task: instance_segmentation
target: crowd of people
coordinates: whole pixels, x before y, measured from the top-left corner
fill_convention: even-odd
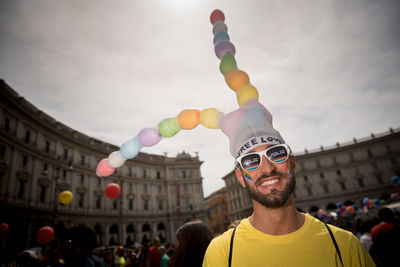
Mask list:
[[[25,250],[18,254],[16,259],[3,266],[12,267],[80,267],[167,267],[172,266],[181,267],[185,266],[198,267],[202,265],[203,257],[208,245],[213,237],[209,229],[205,223],[199,220],[193,220],[184,224],[177,230],[176,235],[177,242],[162,244],[160,238],[156,237],[153,242],[142,244],[136,247],[125,247],[121,245],[116,248],[105,248],[101,250],[93,250],[96,246],[96,236],[93,230],[83,225],[76,226],[69,229],[59,238],[55,238],[47,245],[42,247],[40,251],[36,249]]]
[[[82,225],[74,227],[66,231],[62,237],[56,238],[38,255],[37,251],[31,250],[22,251],[14,261],[4,266],[17,267],[66,267],[73,266],[96,267],[196,267],[202,266],[206,250],[210,242],[214,238],[206,224],[199,220],[187,222],[178,229],[176,233],[177,243],[162,243],[157,236],[152,242],[133,247],[125,247],[121,245],[116,248],[106,248],[101,251],[92,249],[97,246],[94,232],[89,228]],[[378,213],[379,217],[365,220],[355,217],[353,221],[337,226],[352,233],[360,240],[373,259],[377,266],[396,266],[400,262],[397,255],[400,250],[400,220],[398,215],[388,208],[381,208]],[[227,229],[235,229],[241,221],[235,221]]]

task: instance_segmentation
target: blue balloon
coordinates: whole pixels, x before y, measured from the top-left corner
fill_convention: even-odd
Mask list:
[[[343,203],[339,202],[335,205],[339,208],[341,208],[343,205]]]
[[[375,206],[379,206],[380,204],[380,200],[378,199],[374,199],[374,204]]]
[[[351,205],[354,207],[355,211],[358,211],[359,208],[358,207],[356,204]]]
[[[225,40],[229,41],[230,39],[229,35],[224,31],[220,31],[218,32],[214,35],[213,42],[214,44],[219,41]]]
[[[391,180],[393,184],[398,184],[399,181],[400,183],[400,178],[397,176],[393,176],[391,179]]]
[[[140,150],[142,146],[138,138],[136,137],[126,142],[121,146],[120,151],[121,154],[124,158],[129,159],[136,157]]]

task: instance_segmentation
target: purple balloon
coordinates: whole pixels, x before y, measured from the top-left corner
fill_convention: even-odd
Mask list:
[[[142,145],[143,146],[147,147],[152,146],[156,144],[161,140],[161,136],[157,128],[144,128],[139,132],[138,137],[139,140]]]
[[[235,55],[235,48],[233,44],[230,41],[226,40],[221,40],[223,41],[219,41],[216,43],[214,48],[216,56],[220,59],[227,53],[229,53],[233,55]]]

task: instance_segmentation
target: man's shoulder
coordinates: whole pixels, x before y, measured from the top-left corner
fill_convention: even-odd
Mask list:
[[[230,228],[221,234],[213,238],[212,242],[216,243],[217,244],[229,244],[232,237],[233,232],[235,229],[236,227],[235,235],[236,236],[239,232],[243,233],[245,230],[246,232],[248,220],[247,219],[243,219],[237,226],[233,228]]]
[[[214,237],[212,241],[213,242],[218,242],[216,243],[225,242],[231,238],[234,228],[232,228],[227,230],[221,234]]]
[[[335,238],[342,239],[353,239],[353,238],[357,239],[357,237],[352,233],[337,226],[327,223],[325,225],[325,223],[309,214],[307,214],[307,217],[311,225],[311,226],[316,233],[327,232],[328,235],[329,233],[327,228],[328,226]]]

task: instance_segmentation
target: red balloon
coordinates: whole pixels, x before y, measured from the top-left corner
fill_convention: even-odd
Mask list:
[[[7,235],[9,229],[9,225],[6,223],[0,223],[0,236],[4,236]]]
[[[54,231],[52,227],[48,226],[43,226],[45,227],[40,228],[37,233],[36,237],[38,242],[41,244],[47,244],[52,240],[54,235]]]
[[[119,185],[115,183],[110,183],[112,184],[108,184],[105,189],[105,194],[108,198],[113,199],[117,198],[119,196],[120,192],[120,187]]]
[[[211,13],[210,18],[211,24],[213,24],[217,21],[222,20],[220,21],[225,21],[225,17],[223,12],[221,10],[217,9],[216,9]]]

